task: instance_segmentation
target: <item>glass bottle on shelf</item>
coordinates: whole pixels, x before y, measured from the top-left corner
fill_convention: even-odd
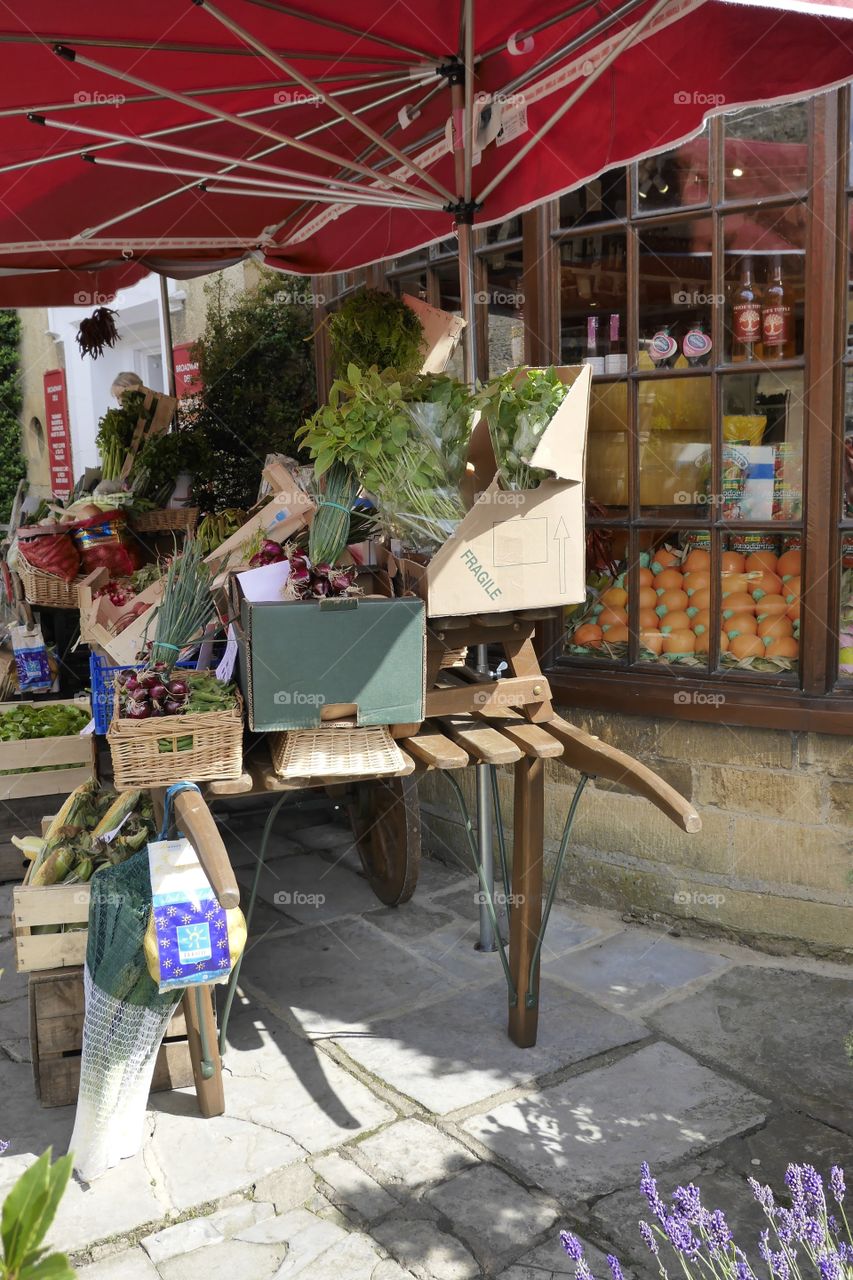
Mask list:
[[[620,315],[616,312],[609,315],[609,340],[607,352],[604,361],[604,373],[609,374],[622,374],[627,372],[627,355],[625,343],[620,332]]]
[[[593,312],[587,316],[587,353],[583,364],[590,365],[592,374],[597,375],[605,373],[605,361],[604,356],[599,354],[599,316]]]
[[[761,336],[764,359],[769,361],[788,358],[794,355],[792,312],[789,294],[783,282],[781,255],[774,255],[771,261],[770,278],[764,292],[761,310]]]
[[[701,319],[697,319],[690,327],[685,335],[682,345],[683,354],[690,365],[702,365],[708,362],[712,348],[712,341],[710,336],[706,331],[704,323]]]
[[[733,361],[751,361],[757,358],[757,348],[761,338],[761,302],[759,293],[753,279],[753,265],[751,256],[746,256],[743,260],[740,283],[734,292],[732,310]]]

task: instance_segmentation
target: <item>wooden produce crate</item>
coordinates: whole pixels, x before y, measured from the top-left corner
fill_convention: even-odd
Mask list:
[[[66,795],[92,775],[95,770],[95,744],[93,735],[77,735],[0,742],[0,771],[15,769],[15,773],[0,773],[0,801],[8,801],[23,797],[61,794]],[[79,700],[51,700],[51,704],[85,706]],[[0,703],[0,713],[13,709],[21,703]],[[41,772],[31,772],[38,767]]]
[[[18,972],[53,970],[84,964],[87,945],[90,888],[87,883],[32,886],[27,883],[30,873],[29,868],[24,883],[13,888],[13,929]],[[45,933],[33,932],[42,926],[63,924],[83,925],[73,931]]]
[[[43,1106],[50,1107],[74,1104],[77,1099],[80,1075],[84,1008],[83,969],[79,967],[44,971],[31,976],[28,983],[31,1051],[35,1090]],[[193,1075],[182,1007],[179,1007],[169,1025],[155,1065],[152,1090],[157,1091],[188,1087],[193,1084]]]

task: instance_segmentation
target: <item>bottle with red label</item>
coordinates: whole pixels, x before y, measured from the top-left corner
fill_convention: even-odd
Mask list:
[[[603,354],[599,354],[599,316],[593,313],[587,316],[587,353],[583,363],[590,366],[593,375],[602,375],[605,371],[605,359]]]
[[[649,355],[656,367],[661,368],[672,367],[678,355],[678,344],[676,340],[671,334],[669,325],[663,325],[654,336],[648,348]]]
[[[609,315],[609,340],[607,352],[605,356],[605,374],[621,374],[627,372],[627,354],[624,340],[620,333],[620,323],[621,317],[617,312]]]
[[[792,309],[789,296],[783,283],[781,257],[775,254],[771,261],[770,278],[765,290],[761,310],[763,356],[769,361],[793,357]]]
[[[690,365],[702,365],[708,363],[712,349],[712,339],[706,331],[702,320],[700,319],[693,324],[685,335],[682,345],[683,354]]]
[[[748,256],[743,259],[741,280],[733,295],[732,318],[732,361],[751,361],[757,358],[759,345],[761,341],[761,298],[753,277],[753,267],[752,258]]]

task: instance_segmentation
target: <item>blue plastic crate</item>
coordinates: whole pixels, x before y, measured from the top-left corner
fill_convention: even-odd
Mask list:
[[[118,673],[122,671],[141,670],[144,664],[132,664],[124,666],[112,666],[103,658],[92,652],[90,656],[91,697],[92,713],[96,734],[106,734],[112,718],[115,680]],[[188,669],[194,669],[195,661],[177,662],[176,666]]]

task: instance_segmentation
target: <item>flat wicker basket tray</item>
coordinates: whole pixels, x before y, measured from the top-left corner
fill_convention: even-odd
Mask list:
[[[306,778],[358,777],[401,773],[405,766],[404,758],[385,725],[360,728],[346,726],[325,726],[318,729],[299,730],[270,734],[270,748],[275,772],[281,777],[291,779]]]
[[[107,735],[113,766],[115,786],[119,790],[168,785],[178,781],[214,781],[240,778],[242,773],[243,701],[237,692],[237,704],[233,709],[142,720],[123,719],[118,716],[118,693],[115,698],[113,717]]]
[[[84,579],[80,576],[68,582],[31,565],[19,554],[16,569],[21,580],[26,600],[32,605],[76,610],[78,606],[78,587]]]

